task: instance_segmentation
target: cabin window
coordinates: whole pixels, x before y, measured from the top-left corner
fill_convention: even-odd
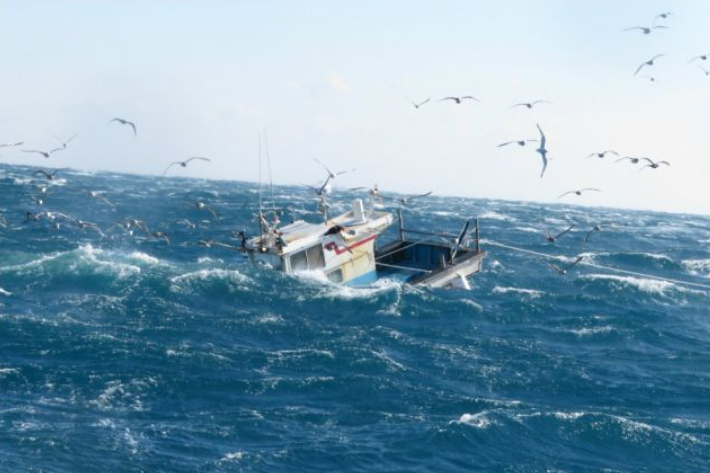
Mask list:
[[[337,270],[331,272],[327,274],[327,277],[331,282],[336,283],[341,283],[343,280],[343,274],[341,269],[337,269]]]
[[[308,269],[313,270],[325,267],[325,263],[322,244],[318,244],[307,249],[293,254],[290,258],[291,266],[292,271],[306,270]]]
[[[294,254],[290,257],[291,269],[292,271],[307,270],[308,268],[308,263],[306,255],[306,251],[301,251]]]

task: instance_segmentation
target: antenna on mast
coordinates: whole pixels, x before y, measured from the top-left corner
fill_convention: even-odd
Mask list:
[[[259,206],[259,213],[258,218],[260,233],[263,239],[264,231],[263,221],[262,196],[262,149],[261,132],[259,132],[258,147],[259,169],[258,168],[259,182],[258,188]]]
[[[270,157],[268,146],[268,141],[266,132],[266,128],[264,128],[263,135],[265,151],[266,156],[270,183],[271,205],[272,210],[275,211],[275,204],[273,186],[273,182],[271,166]]]

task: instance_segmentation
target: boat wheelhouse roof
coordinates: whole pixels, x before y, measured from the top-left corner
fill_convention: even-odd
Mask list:
[[[355,218],[355,214],[352,210],[330,219],[326,222],[316,223],[310,223],[303,220],[298,220],[279,229],[280,234],[286,245],[283,249],[283,253],[290,253],[311,245],[324,237],[328,231],[336,227],[342,227],[341,235],[347,240],[370,234],[374,231],[381,231],[392,223],[393,217],[389,212],[373,210],[367,214],[367,218],[361,219]]]

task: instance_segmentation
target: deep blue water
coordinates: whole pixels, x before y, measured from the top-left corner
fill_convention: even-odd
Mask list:
[[[659,472],[710,471],[710,290],[577,266],[564,277],[552,271],[543,259],[490,246],[484,272],[472,279],[472,291],[419,289],[384,280],[364,289],[332,285],[315,276],[290,277],[251,265],[237,252],[194,244],[205,237],[233,244],[232,230],[253,230],[257,198],[255,184],[64,171],[50,187],[42,207],[25,194],[38,192],[31,167],[0,167],[0,208],[9,225],[0,232],[0,471],[74,472],[353,471]],[[480,216],[483,238],[542,252],[571,256],[583,252],[591,262],[710,285],[710,217],[482,200],[431,197],[406,213],[411,226],[457,231],[466,216]],[[44,220],[22,224],[25,210],[63,212],[101,225],[106,235]],[[108,228],[126,216],[143,219],[153,231],[167,231],[173,244]],[[276,187],[276,201],[293,204],[307,218],[316,219],[315,204],[301,188]],[[543,239],[541,228],[563,229],[568,219],[578,226],[552,246]],[[221,218],[217,221],[194,207],[198,199],[212,204]],[[114,208],[81,192],[102,189]],[[582,247],[583,233],[597,223],[603,227]],[[185,217],[199,225],[191,230],[174,222]],[[342,194],[345,203],[356,194]]]

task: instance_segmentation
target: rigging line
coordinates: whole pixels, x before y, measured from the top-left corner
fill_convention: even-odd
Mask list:
[[[643,277],[676,284],[701,288],[703,289],[710,290],[710,285],[664,277],[633,271],[623,269],[589,262],[582,260],[578,264],[609,271],[624,274]],[[551,259],[562,260],[567,260],[569,257],[552,255],[535,251],[521,248],[485,239],[481,239],[481,243],[502,248]]]

